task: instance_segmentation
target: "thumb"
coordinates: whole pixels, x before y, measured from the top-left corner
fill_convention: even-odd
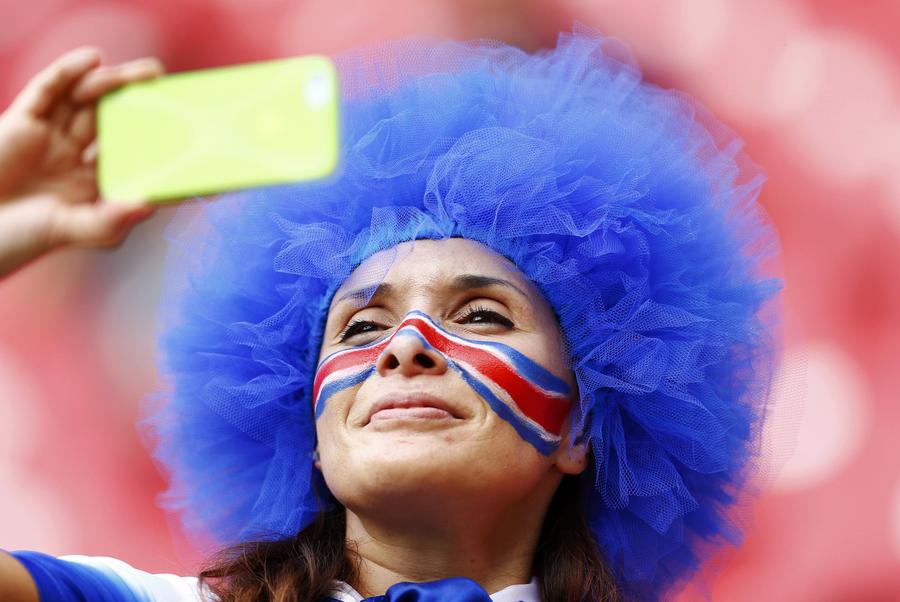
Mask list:
[[[71,206],[57,215],[53,228],[55,241],[61,246],[111,247],[120,244],[135,225],[151,217],[156,211],[156,204],[143,201],[123,203],[100,201],[94,204],[78,205]]]

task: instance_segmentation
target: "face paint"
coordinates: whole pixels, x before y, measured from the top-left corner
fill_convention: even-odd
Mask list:
[[[378,359],[395,336],[410,336],[418,338],[424,346],[442,354],[451,368],[501,417],[511,424],[522,438],[547,456],[557,448],[561,440],[562,425],[569,412],[570,387],[565,381],[511,347],[497,342],[467,339],[444,330],[422,312],[414,311],[409,313],[392,336],[384,340],[335,352],[324,358],[317,368],[313,391],[313,406],[317,418],[321,416],[328,399],[338,392],[361,383],[373,373]]]

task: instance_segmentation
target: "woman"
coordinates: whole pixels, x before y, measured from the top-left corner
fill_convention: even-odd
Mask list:
[[[172,471],[168,508],[181,513],[187,528],[226,547],[183,596],[216,596],[223,600],[572,600],[661,599],[676,593],[720,544],[741,540],[730,511],[747,487],[775,358],[774,332],[768,309],[780,285],[761,272],[776,246],[756,201],[762,179],[740,154],[740,142],[686,97],[647,85],[620,47],[586,30],[561,35],[556,49],[531,55],[496,42],[400,41],[338,58],[344,96],[341,171],[327,182],[246,191],[184,209],[172,230],[160,345],[169,388],[150,423],[158,438],[157,457]],[[68,570],[115,572],[120,582],[161,583],[128,567],[91,559],[58,560],[22,552],[16,556],[45,589]]]

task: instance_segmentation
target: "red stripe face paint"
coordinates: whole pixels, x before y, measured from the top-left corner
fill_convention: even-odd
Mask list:
[[[424,346],[442,354],[451,368],[500,416],[512,425],[520,436],[547,456],[557,448],[561,440],[562,428],[571,406],[569,385],[544,367],[511,347],[502,343],[464,338],[444,330],[422,312],[414,311],[409,313],[391,337],[365,345],[337,351],[324,358],[318,365],[313,390],[313,402],[316,418],[321,415],[330,397],[338,392],[361,383],[373,373],[378,359],[394,337],[409,336],[418,338]]]

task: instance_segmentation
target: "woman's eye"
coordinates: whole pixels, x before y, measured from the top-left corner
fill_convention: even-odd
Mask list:
[[[512,328],[514,323],[504,316],[492,310],[478,306],[470,307],[467,313],[461,319],[477,324],[484,323],[498,323],[508,328]]]
[[[344,342],[353,336],[364,332],[368,332],[372,331],[367,327],[377,327],[380,325],[370,320],[358,320],[350,323],[340,334],[340,342]]]
[[[485,307],[478,306],[474,306],[469,308],[460,320],[475,324],[500,324],[510,329],[514,326],[513,322],[504,316],[496,312]],[[376,331],[385,326],[370,320],[355,320],[348,324],[344,330],[339,334],[339,342],[345,342],[354,336],[359,334]]]

